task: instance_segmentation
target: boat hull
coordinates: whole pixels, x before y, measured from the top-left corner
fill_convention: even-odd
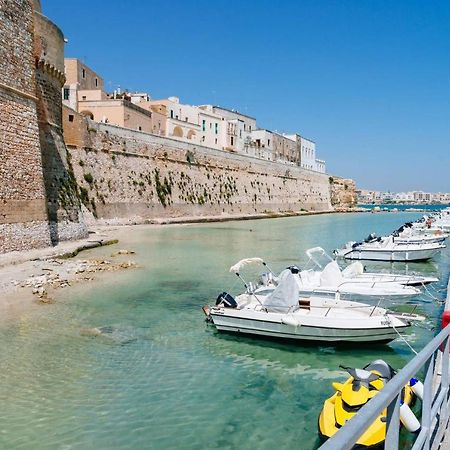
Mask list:
[[[421,237],[413,238],[407,238],[395,237],[394,239],[394,243],[399,244],[423,244],[442,243],[445,241],[446,237],[438,236],[440,237],[419,238]]]
[[[343,255],[344,259],[357,260],[365,260],[388,261],[401,261],[405,262],[410,261],[419,261],[431,259],[440,252],[441,248],[440,248],[411,250],[411,249],[386,250],[380,249],[354,249]]]
[[[390,326],[388,321],[377,321],[377,327],[363,326],[356,328],[337,328],[332,325],[333,320],[327,321],[322,318],[323,325],[315,324],[302,324],[296,327],[278,321],[264,320],[253,317],[247,317],[236,315],[231,312],[229,313],[225,312],[220,314],[210,313],[212,321],[218,331],[282,339],[301,341],[310,341],[319,342],[323,344],[330,344],[356,342],[367,343],[385,343],[394,340],[398,335],[396,331]],[[399,331],[409,326],[409,322],[403,325],[396,327]]]

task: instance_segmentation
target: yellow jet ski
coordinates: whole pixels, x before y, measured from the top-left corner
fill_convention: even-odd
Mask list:
[[[376,395],[395,374],[394,369],[382,360],[375,360],[362,369],[343,367],[351,377],[343,383],[332,382],[335,393],[325,401],[319,417],[318,427],[321,438],[325,440],[332,436],[349,420],[358,412],[360,408]],[[402,404],[400,408],[400,418],[403,425],[410,431],[415,432],[420,429],[420,423],[410,408],[414,401],[416,396],[422,398],[423,386],[421,382],[413,378],[403,389],[402,396]],[[383,448],[386,432],[386,421],[387,409],[384,409],[378,417],[358,440],[354,449],[371,449]]]

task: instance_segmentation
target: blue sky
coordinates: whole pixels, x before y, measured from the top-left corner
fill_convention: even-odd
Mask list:
[[[329,173],[354,178],[359,187],[395,191],[418,189],[430,191],[450,191],[450,2],[430,0],[387,1],[363,0],[239,1],[235,0],[195,1],[41,0],[44,13],[59,25],[69,40],[66,46],[66,57],[78,57],[104,77],[107,90],[119,86],[131,90],[148,91],[154,99],[175,95],[183,102],[191,104],[213,103],[239,110],[257,118],[259,127],[286,132],[297,132],[316,141],[318,156],[326,160]]]

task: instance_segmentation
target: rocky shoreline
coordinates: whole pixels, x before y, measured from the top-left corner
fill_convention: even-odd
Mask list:
[[[78,283],[94,281],[99,275],[122,270],[139,268],[138,264],[131,259],[134,251],[122,249],[117,249],[118,239],[111,239],[109,235],[115,232],[114,228],[109,230],[97,230],[99,239],[94,240],[90,239],[61,243],[58,247],[37,249],[26,252],[16,252],[0,256],[0,307],[7,307],[16,308],[30,303],[43,304],[49,304],[55,302],[61,290],[66,289]],[[110,245],[114,247],[109,257],[95,257],[75,258],[80,252]]]
[[[139,267],[134,261],[116,262],[104,259],[81,260],[69,261],[63,261],[55,259],[43,261],[41,273],[32,274],[23,281],[11,280],[12,284],[18,287],[31,289],[32,294],[37,296],[40,302],[45,303],[52,303],[53,299],[50,294],[57,289],[69,287],[78,282],[85,282],[94,280],[94,274],[100,272],[108,272]],[[132,253],[121,249],[117,254],[127,254]]]

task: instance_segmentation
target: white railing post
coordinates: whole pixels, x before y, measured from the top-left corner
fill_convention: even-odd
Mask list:
[[[425,450],[429,450],[430,446],[431,430],[431,424],[432,420],[431,415],[432,400],[433,392],[432,392],[435,361],[435,357],[436,353],[434,352],[428,360],[428,366],[426,370],[426,374],[424,382],[424,395],[422,403],[422,430],[424,430],[425,435],[425,439],[422,448]]]
[[[449,353],[450,347],[449,349],[450,338],[447,337],[443,351],[442,356],[442,364],[441,385],[441,389],[444,390],[445,394],[442,406],[440,411],[440,415],[447,418],[448,412],[449,386]]]
[[[392,401],[387,410],[387,417],[385,447],[387,449],[393,449],[398,447],[399,441],[400,419],[400,411],[401,391],[393,401]]]

